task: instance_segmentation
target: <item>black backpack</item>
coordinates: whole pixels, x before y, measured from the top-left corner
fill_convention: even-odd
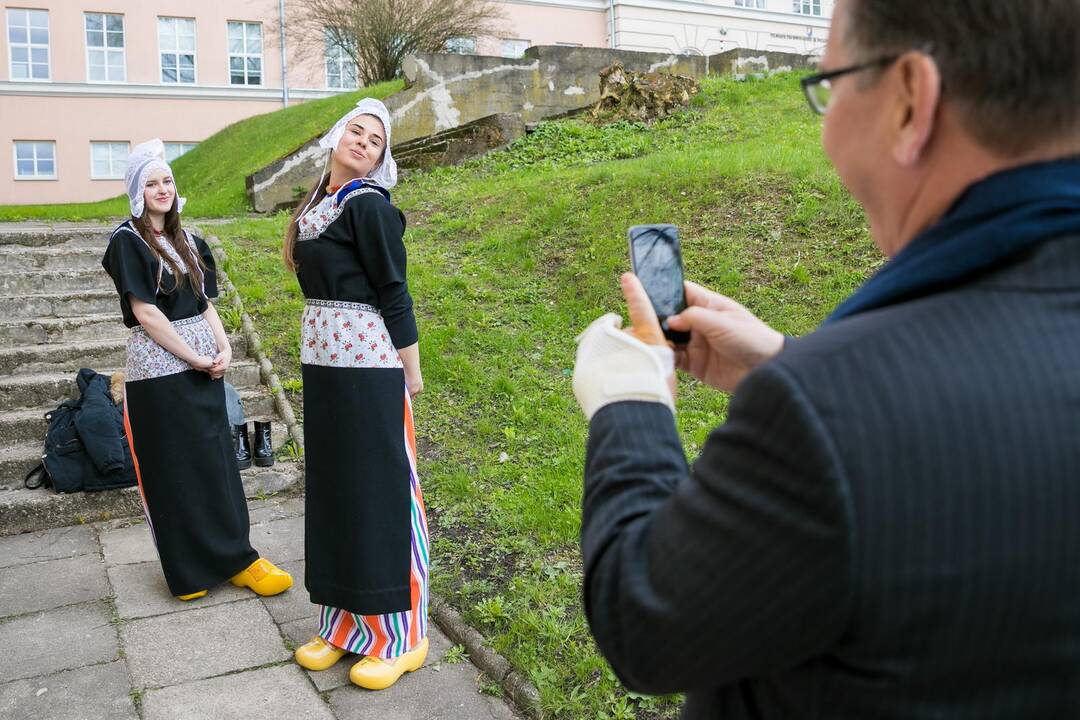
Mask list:
[[[108,380],[91,370],[82,369],[78,380],[83,392],[79,399],[66,401],[45,415],[48,424],[41,463],[30,471],[24,479],[24,485],[30,490],[50,485],[56,492],[64,493],[113,489],[136,485],[136,478],[126,439],[123,435],[123,412],[110,402],[106,405],[100,402],[94,403],[96,415],[93,422],[80,422],[80,416],[89,393],[107,393]],[[120,441],[122,456],[114,452],[109,465],[100,467],[98,463],[103,463],[101,446]],[[111,421],[101,422],[102,407],[110,407]],[[93,443],[95,452],[88,452],[86,443]]]

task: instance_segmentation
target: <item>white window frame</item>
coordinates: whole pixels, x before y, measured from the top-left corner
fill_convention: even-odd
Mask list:
[[[793,4],[793,13],[810,17],[822,17],[822,0],[792,0]]]
[[[767,0],[734,0],[734,6],[749,9],[767,9]]]
[[[120,165],[119,170],[115,166],[115,160],[112,155],[112,151],[115,146],[122,145],[126,148],[128,154],[130,151],[130,142],[126,141],[90,141],[90,176],[91,180],[123,180],[126,166],[126,154],[124,160]],[[104,145],[109,147],[110,153],[110,167],[114,170],[114,174],[108,175],[95,175],[94,146]]]
[[[232,87],[260,87],[265,86],[265,72],[266,64],[262,50],[264,41],[264,36],[261,22],[241,20],[226,20],[226,27],[227,70],[228,84]],[[230,42],[229,26],[235,24],[242,25],[243,31],[244,53],[234,53],[229,46]],[[259,26],[260,52],[256,54],[247,52],[248,34],[248,26]],[[231,60],[235,57],[244,58],[244,83],[233,83],[232,78]],[[258,58],[260,66],[259,75],[260,83],[252,83],[248,81],[247,58]]]
[[[444,47],[444,51],[449,53],[461,55],[476,55],[477,38],[470,36],[460,36],[448,39]],[[472,42],[472,49],[468,52],[458,52],[460,51],[450,49],[450,43],[455,42]]]
[[[12,143],[12,149],[13,173],[15,181],[21,182],[26,181],[54,181],[58,179],[58,166],[56,154],[56,142],[51,140],[14,140]],[[32,176],[20,176],[18,169],[18,155],[17,148],[20,143],[28,143],[34,145],[34,168],[35,174]],[[52,175],[41,175],[37,174],[38,157],[37,156],[37,145],[47,144],[52,146],[53,170]]]
[[[510,59],[514,59],[521,58],[526,50],[532,45],[530,40],[522,38],[500,38],[502,45],[502,57]],[[507,54],[506,44],[511,43],[524,43],[524,47],[520,54],[513,55]]]
[[[355,90],[360,86],[358,69],[353,61],[339,44],[334,43],[330,32],[325,32],[324,37],[324,53],[323,64],[325,88],[332,90]],[[337,63],[342,84],[335,86],[330,84],[330,74],[328,70],[328,63],[331,62],[330,52],[332,48],[336,48],[340,56],[334,59]],[[356,81],[356,86],[348,86],[344,84],[345,75],[344,68],[347,63],[353,68],[353,75]]]
[[[51,82],[51,26],[48,9],[19,7],[10,7],[5,14],[5,41],[8,47],[9,69],[8,78],[15,82]],[[10,19],[12,11],[35,12],[43,12],[46,17],[46,31],[48,35],[48,41],[44,46],[47,53],[47,78],[33,78],[33,69],[32,50],[43,45],[31,43],[30,26],[26,25],[27,33],[27,42],[15,44],[11,42],[10,30],[11,26]],[[27,61],[29,78],[16,78],[13,69],[14,64],[12,51],[15,46],[27,48]]]
[[[189,142],[177,141],[175,142],[164,142],[166,162],[170,163],[177,158],[194,149],[199,144],[196,142]],[[171,157],[170,156],[170,146],[174,146],[187,147],[187,149],[182,149],[180,153]]]
[[[159,84],[170,86],[198,85],[198,34],[196,18],[178,16],[158,15],[156,28],[157,40],[157,57],[159,70],[158,74]],[[180,81],[179,50],[172,53],[177,56],[177,80],[173,82],[165,81],[163,77],[163,67],[161,63],[162,53],[160,20],[163,19],[191,21],[193,29],[193,40],[195,48],[192,52],[193,75],[194,79],[191,83]]]
[[[85,50],[87,83],[126,83],[126,27],[124,14],[120,13],[91,12],[87,11],[83,13],[84,17],[83,32]],[[102,80],[94,80],[91,75],[90,50],[99,48],[90,46],[88,37],[89,29],[85,26],[89,16],[98,16],[102,18],[102,32],[105,45],[100,48],[105,54],[105,68],[106,78]],[[123,42],[119,49],[111,48],[108,44],[107,20],[108,16],[118,16],[121,20],[121,35]],[[119,52],[122,59],[121,67],[122,77],[117,80],[109,77],[109,69],[108,58],[110,52]]]

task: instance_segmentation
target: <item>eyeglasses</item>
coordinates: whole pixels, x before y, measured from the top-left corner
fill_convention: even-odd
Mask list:
[[[802,88],[809,104],[817,114],[824,115],[828,108],[832,97],[832,81],[838,77],[872,68],[887,66],[899,59],[900,55],[890,55],[872,61],[809,76],[801,80]]]

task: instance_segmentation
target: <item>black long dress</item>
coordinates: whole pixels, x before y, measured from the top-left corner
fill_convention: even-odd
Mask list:
[[[307,301],[302,322],[301,355],[304,386],[306,479],[306,585],[313,603],[322,605],[319,635],[334,645],[361,654],[390,658],[411,650],[427,635],[428,547],[426,520],[416,469],[411,406],[398,349],[417,342],[417,330],[406,279],[406,256],[403,241],[405,218],[390,202],[386,190],[353,180],[302,216],[294,252],[300,285]]]
[[[125,395],[125,422],[147,521],[155,542],[168,586],[172,595],[187,595],[214,587],[247,567],[259,557],[249,544],[249,518],[227,418],[223,383],[192,367],[156,343],[139,324],[131,308],[131,297],[156,305],[186,342],[201,355],[215,357],[218,350],[212,330],[202,314],[217,295],[215,264],[208,246],[200,237],[187,236],[207,267],[203,280],[204,297],[199,297],[185,280],[178,289],[167,266],[155,259],[149,247],[129,220],[114,230],[101,263],[116,285],[125,326],[132,328],[127,350]],[[166,242],[162,249],[178,260]]]

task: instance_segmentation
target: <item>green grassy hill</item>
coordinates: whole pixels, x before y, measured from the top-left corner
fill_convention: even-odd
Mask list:
[[[243,214],[250,211],[245,192],[245,177],[285,155],[328,128],[362,97],[383,98],[402,89],[402,81],[395,81],[296,105],[277,111],[249,118],[224,128],[172,163],[178,186],[189,202],[184,213],[189,217],[217,217]],[[92,203],[28,206],[0,206],[0,221],[14,221],[28,219],[77,220],[127,216],[129,212],[127,195]]]
[[[434,588],[459,608],[540,690],[544,709],[551,718],[673,718],[676,700],[634,696],[621,689],[590,640],[580,603],[579,513],[586,424],[573,399],[570,383],[575,335],[600,313],[622,309],[617,276],[628,268],[626,228],[636,223],[671,222],[680,226],[688,277],[737,298],[784,333],[807,333],[878,264],[861,211],[842,188],[819,146],[819,120],[805,106],[796,75],[744,83],[708,78],[690,110],[649,127],[625,122],[599,129],[579,121],[551,122],[505,151],[464,166],[410,176],[393,195],[408,217],[409,272],[419,320],[426,391],[416,402],[422,478],[433,531]],[[253,313],[287,386],[299,400],[298,325],[303,302],[295,281],[281,267],[279,247],[286,216],[240,220],[218,229],[230,253],[227,269]],[[684,378],[680,383],[678,425],[691,457],[725,415],[727,397]]]

